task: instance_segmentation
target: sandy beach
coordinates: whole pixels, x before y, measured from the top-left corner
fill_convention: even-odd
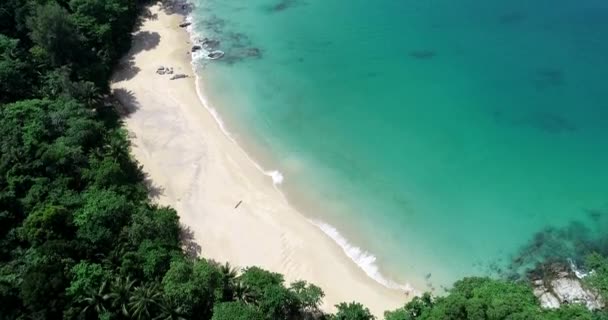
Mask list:
[[[111,86],[126,109],[125,123],[131,137],[133,155],[141,165],[155,191],[153,196],[158,203],[176,208],[183,225],[189,227],[201,249],[202,256],[242,267],[257,265],[272,271],[283,273],[288,281],[303,279],[321,286],[326,294],[323,309],[333,311],[333,305],[343,301],[359,301],[380,317],[383,311],[401,306],[408,298],[404,292],[386,288],[370,278],[345,255],[341,248],[319,229],[307,221],[303,214],[293,209],[273,184],[271,178],[260,171],[240,147],[225,135],[212,115],[199,100],[191,64],[189,34],[178,25],[184,20],[184,16],[171,10],[161,9],[158,5],[151,7],[151,14],[135,33],[133,47],[115,75]],[[159,66],[173,68],[174,74],[185,74],[187,78],[170,80],[171,75],[160,75],[155,72]]]

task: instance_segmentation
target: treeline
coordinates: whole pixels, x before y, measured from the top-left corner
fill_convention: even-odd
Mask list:
[[[141,170],[130,157],[127,135],[109,99],[108,82],[113,66],[129,48],[131,32],[145,3],[132,0],[0,0],[0,319],[200,319],[233,320],[318,319],[365,320],[374,318],[364,306],[354,302],[339,304],[335,315],[324,314],[318,309],[324,295],[320,288],[302,281],[286,285],[282,275],[251,267],[240,271],[228,265],[186,255],[181,248],[179,218],[173,209],[152,204],[148,199],[148,190]],[[389,320],[435,319],[605,319],[603,313],[592,313],[578,305],[551,311],[541,310],[529,287],[523,284],[476,278],[458,281],[450,294],[438,299],[425,295],[386,315]],[[605,292],[608,288],[608,264],[600,257],[592,261],[597,272],[592,282]]]

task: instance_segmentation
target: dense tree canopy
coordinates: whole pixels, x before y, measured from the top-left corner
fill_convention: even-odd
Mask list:
[[[132,0],[1,0],[0,5],[0,181],[0,319],[173,319],[268,320],[313,319],[366,320],[374,319],[367,308],[356,302],[339,304],[333,316],[319,311],[324,294],[321,288],[301,280],[287,285],[282,275],[254,267],[242,270],[206,259],[189,257],[181,251],[179,218],[173,209],[152,204],[139,167],[130,157],[127,135],[109,99],[108,79],[116,60],[129,49],[131,33],[143,3]],[[482,278],[468,278],[457,282],[447,296],[433,297],[427,294],[384,316],[390,320],[433,319],[605,319],[602,312],[593,313],[580,306],[569,306],[553,311],[542,310],[528,285]],[[593,256],[588,264],[596,271],[587,282],[608,298],[608,263],[605,257]]]

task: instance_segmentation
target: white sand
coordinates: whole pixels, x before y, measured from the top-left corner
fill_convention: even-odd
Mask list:
[[[119,89],[119,100],[133,110],[124,120],[132,138],[132,152],[161,194],[156,198],[159,203],[173,206],[179,214],[182,223],[190,227],[202,249],[202,256],[242,267],[256,265],[285,275],[287,281],[303,279],[321,286],[325,292],[324,309],[333,311],[333,305],[343,301],[357,301],[362,303],[378,316],[385,310],[401,306],[408,299],[404,293],[386,288],[372,280],[347,257],[338,245],[291,207],[274,187],[270,178],[259,171],[243,150],[223,133],[214,119],[198,98],[189,53],[189,34],[178,26],[184,17],[176,13],[169,15],[157,6],[150,8],[155,17],[148,19],[136,33],[132,51],[125,59],[112,84],[112,89]],[[170,81],[168,75],[156,75],[156,68],[161,65],[173,68],[175,73],[188,74],[189,78]],[[235,210],[235,205],[242,200],[242,204]]]

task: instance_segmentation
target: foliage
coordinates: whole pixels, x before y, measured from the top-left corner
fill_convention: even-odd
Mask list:
[[[29,85],[26,73],[29,71],[28,66],[23,60],[23,54],[20,50],[19,45],[19,40],[10,38],[4,35],[0,34],[0,103],[14,101],[15,99],[22,98],[26,95],[26,89]]]
[[[254,320],[309,319],[374,320],[367,308],[356,302],[338,304],[336,315],[324,315],[319,309],[325,293],[318,287],[300,280],[286,287],[283,275],[254,267],[242,269],[200,258],[190,258],[181,251],[179,219],[175,210],[150,203],[140,167],[129,156],[129,141],[116,112],[107,103],[109,74],[121,55],[127,51],[142,2],[130,0],[1,0],[0,5],[0,176],[0,319],[249,319]],[[384,314],[388,320],[440,319],[603,319],[604,313],[592,313],[579,306],[568,306],[552,311],[541,310],[529,288],[522,284],[479,278],[467,278],[456,283],[448,295],[434,298],[427,294],[413,300],[400,309]],[[607,258],[592,256],[588,263],[596,272],[587,280],[606,298],[608,290]]]
[[[430,320],[449,319],[460,320],[529,319],[569,320],[574,319],[584,320],[589,319],[605,319],[606,315],[601,312],[591,312],[581,305],[564,305],[560,308],[550,310],[541,308],[530,287],[524,284],[486,278],[464,278],[463,280],[457,281],[446,296],[433,298],[428,294],[416,298],[399,309],[385,313],[385,320],[410,320],[419,319]]]
[[[221,294],[220,283],[221,285],[221,275],[218,269],[212,264],[205,260],[197,260],[193,261],[183,258],[179,258],[172,262],[170,268],[165,275],[162,281],[165,294],[168,298],[176,302],[178,306],[187,315],[199,315],[205,318],[209,318],[214,303]]]
[[[362,304],[354,302],[349,303],[341,303],[336,306],[338,312],[329,319],[334,320],[373,320],[376,318],[370,313],[369,309],[365,308]]]
[[[588,257],[587,262],[587,267],[593,271],[590,275],[586,277],[586,283],[598,291],[601,296],[608,302],[608,258],[605,257],[598,254],[593,254]]]
[[[290,288],[295,294],[296,298],[300,301],[301,307],[305,310],[309,312],[314,312],[319,311],[319,308],[325,295],[321,288],[313,284],[309,284],[305,281],[298,281],[291,284]]]
[[[255,308],[249,305],[245,304],[241,302],[225,302],[217,304],[214,308],[212,320],[263,320],[265,319],[262,313]]]
[[[288,319],[298,314],[303,305],[294,292],[284,287],[284,280],[282,275],[264,270],[257,267],[251,267],[245,269],[239,279],[243,285],[250,289],[251,294],[262,312],[267,315],[270,319]]]
[[[57,67],[78,59],[80,44],[80,36],[66,9],[62,8],[57,2],[48,2],[47,4],[37,7],[35,13],[28,22],[28,26],[31,31],[31,38],[35,45],[41,50],[43,56],[47,57],[51,66]]]

